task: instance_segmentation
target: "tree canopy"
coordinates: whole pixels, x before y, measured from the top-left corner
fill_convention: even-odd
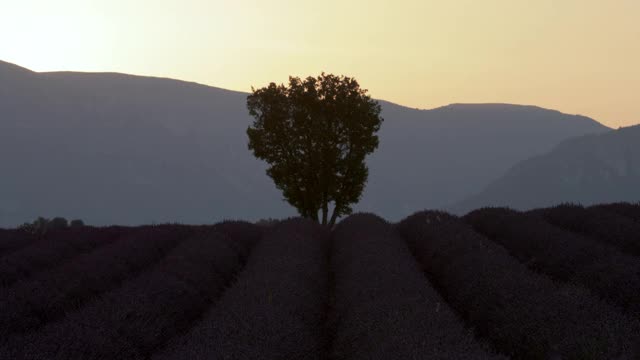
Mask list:
[[[319,215],[321,211],[322,224],[333,226],[338,217],[352,213],[352,205],[359,201],[368,177],[368,169],[365,163],[365,157],[377,148],[379,141],[376,135],[383,120],[380,115],[381,107],[376,101],[371,99],[354,78],[323,73],[317,77],[308,77],[303,80],[297,77],[290,77],[288,86],[271,83],[264,88],[254,89],[247,99],[248,110],[255,120],[248,129],[249,147],[257,158],[264,160],[270,165],[267,173],[273,180],[278,189],[282,190],[285,200],[297,209],[300,215],[320,222]],[[333,207],[333,214],[328,219],[329,209]]]

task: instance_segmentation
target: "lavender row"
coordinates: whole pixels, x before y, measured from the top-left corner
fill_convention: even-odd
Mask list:
[[[20,249],[29,245],[38,239],[38,236],[25,231],[12,229],[11,230],[5,229],[0,229],[0,257],[4,256],[12,252]]]
[[[171,342],[164,352],[153,359],[322,359],[326,344],[324,328],[328,288],[328,258],[327,232],[309,220],[293,219],[281,223],[268,231],[252,252],[245,267],[231,288],[226,291],[218,303],[185,335]]]
[[[503,357],[493,355],[474,338],[472,331],[466,328],[461,320],[446,303],[428,281],[404,241],[391,225],[375,215],[359,214],[351,216],[340,223],[334,231],[331,267],[335,285],[330,323],[334,337],[332,342],[331,359],[499,359]]]
[[[474,211],[465,216],[465,220],[481,233],[503,246],[515,257],[530,268],[558,280],[583,285],[602,297],[623,308],[635,317],[640,319],[640,258],[624,254],[612,246],[556,227],[537,217],[504,208],[488,208]]]
[[[620,202],[622,203],[615,203],[598,205],[594,205],[590,207],[594,209],[601,210],[617,214],[628,218],[637,221],[635,222],[640,222],[640,202],[636,203]]]
[[[609,211],[604,211],[597,208],[588,208],[578,205],[566,204],[548,208],[535,210],[528,212],[534,215],[541,216],[546,220],[556,226],[585,235],[617,247],[621,250],[633,255],[640,256],[640,223],[628,218]]]
[[[69,229],[52,231],[46,234],[44,238],[26,247],[0,258],[0,287],[7,287],[20,280],[26,279],[36,273],[53,267],[80,254],[89,252],[116,239],[123,231],[119,228],[82,228],[78,229]]]
[[[180,241],[194,233],[189,227],[168,226],[154,226],[133,229],[112,243],[86,254],[82,254],[70,262],[34,277],[30,280],[18,283],[0,294],[0,306],[3,310],[0,314],[0,338],[6,339],[9,334],[31,331],[76,310],[89,300],[120,285],[125,279],[130,278],[159,260]]]
[[[442,212],[420,212],[409,217],[401,222],[398,227],[429,276],[451,306],[456,310],[501,352],[515,359],[550,359],[555,358],[580,360],[599,359],[637,359],[640,353],[638,348],[640,329],[636,321],[621,314],[618,310],[583,288],[559,284],[542,275],[532,272],[514,258],[502,247],[477,233],[468,225],[458,218]]]
[[[231,244],[233,237],[221,232],[208,231],[196,235],[180,243],[153,267],[126,281],[118,288],[101,296],[57,322],[52,323],[39,330],[16,339],[0,350],[0,358],[25,359],[136,359],[147,358],[170,339],[187,330],[220,295],[241,267],[241,257]],[[255,236],[260,237],[260,231],[256,229]],[[248,223],[243,226],[254,227]]]

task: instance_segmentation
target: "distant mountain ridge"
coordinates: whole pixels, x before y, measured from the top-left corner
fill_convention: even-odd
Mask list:
[[[295,211],[281,200],[281,195],[264,172],[266,165],[254,158],[247,148],[246,128],[253,122],[246,109],[246,94],[184,81],[113,73],[79,73],[69,72],[37,73],[0,61],[0,226],[12,226],[39,216],[79,217],[91,224],[134,224],[173,221],[200,223],[229,218],[253,219],[294,215]],[[605,132],[608,128],[587,117],[569,115],[536,107],[501,104],[476,105],[456,104],[430,110],[416,110],[381,100],[385,120],[381,129],[379,149],[368,159],[370,177],[361,202],[355,210],[372,211],[392,220],[408,215],[418,209],[443,207],[479,191],[519,161],[547,152],[560,142],[575,136]]]
[[[464,212],[483,206],[507,206],[523,210],[553,205],[563,202],[580,203],[586,205],[609,202],[640,201],[640,124],[596,135],[587,135],[562,142],[550,152],[518,163],[509,170],[507,174],[489,185],[486,189],[453,207],[456,212]]]
[[[382,102],[386,121],[382,124],[380,149],[370,157],[370,178],[361,207],[368,211],[377,212],[386,207],[392,207],[393,214],[384,213],[388,218],[397,219],[395,213],[409,214],[417,209],[428,208],[442,208],[475,193],[503,174],[515,163],[550,150],[560,142],[569,138],[586,134],[603,132],[610,129],[587,117],[566,114],[533,106],[502,104],[455,104],[428,110],[413,110]],[[394,191],[389,191],[387,184],[398,184]],[[398,176],[406,176],[401,182]],[[399,197],[396,189],[401,189]]]

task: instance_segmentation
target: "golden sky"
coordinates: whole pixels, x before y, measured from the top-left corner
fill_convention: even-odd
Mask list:
[[[590,116],[607,125],[615,127],[640,123],[640,0],[235,0],[0,0],[0,59],[38,71],[70,70],[79,71],[111,71],[176,78],[246,92],[253,86],[263,86],[272,81],[285,82],[289,75],[317,75],[322,71],[353,76],[375,97],[418,108],[430,108],[457,102],[471,103],[498,102],[537,105],[570,113]]]

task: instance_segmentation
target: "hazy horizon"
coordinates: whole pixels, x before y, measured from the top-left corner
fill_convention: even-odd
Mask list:
[[[612,3],[596,0],[539,1],[533,4],[527,1],[490,0],[480,3],[468,0],[449,3],[430,1],[352,1],[345,5],[333,0],[321,4],[283,0],[267,3],[247,0],[234,2],[190,0],[138,1],[134,3],[122,0],[102,1],[63,0],[56,2],[41,0],[5,0],[0,15],[0,31],[5,34],[0,59],[40,72],[53,71],[115,72],[180,79],[243,92],[272,82],[285,82],[289,75],[300,76],[317,75],[322,71],[353,76],[375,97],[414,108],[429,109],[453,103],[508,103],[533,105],[591,117],[613,128],[640,123],[640,105],[636,98],[640,90],[640,24],[636,20],[640,10],[639,1],[623,0]]]

